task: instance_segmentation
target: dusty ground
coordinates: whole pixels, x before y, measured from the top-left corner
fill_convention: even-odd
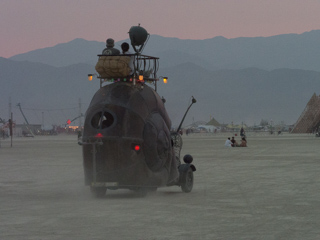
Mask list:
[[[25,138],[15,138],[11,149],[9,140],[1,141],[0,158],[0,240],[33,239],[109,239],[182,239],[291,239],[320,239],[320,160],[320,138],[316,138],[312,135],[292,135],[286,134],[278,136],[248,134],[248,148],[223,148],[226,137],[231,135],[220,134],[218,135],[200,135],[184,136],[183,154],[189,153],[194,156],[194,163],[196,167],[194,188],[191,193],[184,193],[177,187],[162,188],[144,198],[138,198],[132,192],[125,190],[109,191],[104,199],[96,199],[91,197],[89,189],[83,184],[82,156],[81,147],[77,145],[76,136],[64,136]]]

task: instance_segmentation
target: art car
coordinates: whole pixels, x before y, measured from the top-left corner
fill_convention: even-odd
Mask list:
[[[180,162],[180,153],[182,146],[182,138],[179,131],[190,106],[197,101],[192,96],[192,102],[188,108],[177,130],[171,131],[171,122],[164,105],[165,100],[157,94],[157,84],[160,79],[166,80],[166,78],[157,76],[159,58],[140,54],[150,36],[141,25],[130,27],[129,35],[134,54],[122,55],[100,55],[96,67],[97,74],[89,74],[90,79],[95,75],[100,81],[100,88],[93,97],[85,115],[85,122],[82,137],[79,141],[83,151],[83,162],[85,185],[90,186],[91,192],[98,197],[104,196],[107,190],[127,189],[132,190],[143,196],[152,191],[156,191],[158,187],[173,186],[180,186],[183,192],[190,192],[193,187],[193,172],[197,170],[192,163],[193,157],[188,154],[183,157],[184,163]],[[133,68],[129,68],[131,60]]]

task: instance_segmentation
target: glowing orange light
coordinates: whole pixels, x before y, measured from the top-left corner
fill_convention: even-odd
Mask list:
[[[163,81],[166,85],[167,81],[167,78],[163,78]]]
[[[139,80],[142,81],[143,79],[143,75],[139,75]]]
[[[68,126],[69,129],[71,129],[75,130],[79,128],[78,126]]]
[[[139,151],[140,150],[140,146],[139,145],[135,145],[134,148],[135,151]]]
[[[88,75],[88,80],[91,81],[92,81],[93,77],[92,75]]]
[[[102,138],[104,136],[100,133],[99,133],[94,136],[97,138]]]

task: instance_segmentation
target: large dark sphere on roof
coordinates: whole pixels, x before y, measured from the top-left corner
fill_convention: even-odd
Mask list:
[[[138,46],[144,44],[147,39],[148,35],[149,35],[147,31],[142,27],[138,26],[134,26],[130,28],[129,33],[130,38],[131,42],[131,45],[136,46]]]

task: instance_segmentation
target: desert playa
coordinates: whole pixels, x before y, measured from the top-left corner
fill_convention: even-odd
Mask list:
[[[224,133],[213,135],[197,134],[183,135],[182,155],[187,154],[193,155],[197,170],[194,174],[194,186],[191,193],[183,193],[178,186],[160,188],[142,199],[129,190],[108,191],[104,198],[98,199],[91,196],[89,188],[84,186],[81,148],[77,143],[77,136],[64,135],[29,138],[14,138],[12,149],[9,139],[1,140],[0,159],[0,239],[6,240],[27,239],[135,239],[139,240],[146,239],[156,240],[173,239],[189,240],[200,239],[298,239],[320,239],[320,138],[307,134],[291,134],[271,135],[267,133],[247,133],[248,148],[225,148],[224,143],[233,133]],[[241,140],[237,135],[236,140]]]

